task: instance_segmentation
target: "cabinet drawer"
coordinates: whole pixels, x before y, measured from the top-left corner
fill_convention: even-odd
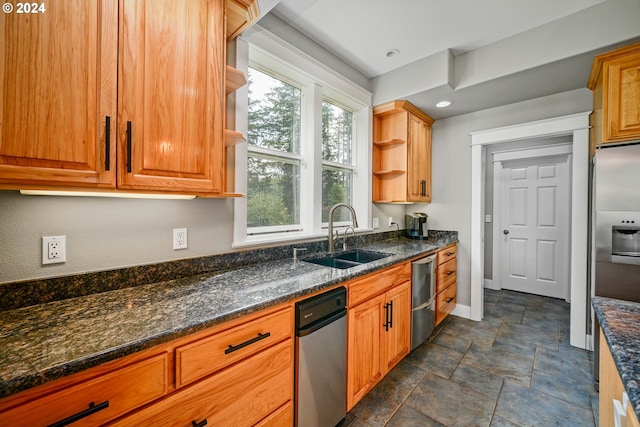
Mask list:
[[[440,292],[446,288],[452,283],[456,281],[457,257],[449,260],[443,264],[437,267],[436,293]]]
[[[264,316],[177,348],[176,353],[176,388],[180,387],[217,371],[224,367],[236,362],[278,342],[293,336],[293,326],[292,309],[288,308],[283,310]]]
[[[294,402],[290,401],[280,408],[275,411],[255,425],[255,427],[280,427],[293,426],[293,403]]]
[[[208,426],[251,426],[261,421],[292,400],[293,394],[293,340],[289,339],[257,354],[206,379],[184,388],[150,406],[123,419],[118,420],[116,426],[163,426],[192,427],[192,422],[201,423],[206,420]]]
[[[437,295],[436,300],[436,326],[455,308],[456,304],[456,283],[454,283]]]
[[[90,414],[73,423],[73,426],[91,426],[100,425],[146,403],[161,397],[167,392],[168,354],[164,353],[75,385],[19,406],[0,415],[0,426],[47,426],[81,413]]]
[[[448,261],[457,256],[457,245],[455,245],[448,248],[442,250],[437,253],[437,264],[439,265],[444,263]]]
[[[355,280],[348,285],[349,292],[348,303],[350,308],[368,299],[389,289],[394,286],[410,279],[411,271],[411,263],[402,263],[404,264],[389,268],[380,272]]]

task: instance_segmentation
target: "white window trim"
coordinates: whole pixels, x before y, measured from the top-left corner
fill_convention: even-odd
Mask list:
[[[320,117],[316,118],[304,114],[301,132],[302,138],[311,138],[315,141],[321,141],[322,130],[321,105],[324,100],[330,100],[353,110],[354,146],[353,160],[356,169],[353,175],[353,205],[357,212],[359,227],[356,232],[371,231],[371,126],[372,120],[371,93],[257,26],[236,41],[236,67],[246,74],[249,66],[249,51],[260,56],[259,63],[269,63],[269,70],[279,76],[278,64],[299,72],[293,82],[303,89],[302,109],[313,108]],[[265,234],[248,237],[246,225],[247,197],[234,199],[234,213],[233,248],[238,248],[288,242],[315,240],[326,236],[326,230],[322,228],[321,214],[322,196],[321,192],[322,156],[322,142],[313,144],[313,153],[305,153],[305,143],[300,148],[302,156],[314,164],[309,164],[303,160],[301,167],[301,187],[305,189],[306,179],[314,180],[314,194],[301,193],[300,223],[304,231],[290,231],[280,234]],[[236,191],[245,194],[247,189],[247,143],[236,146]],[[248,89],[246,85],[236,92],[235,114],[237,131],[247,133]],[[347,169],[349,165],[337,164],[334,166]],[[364,107],[354,109],[355,103]],[[284,81],[291,82],[291,78],[285,77]]]

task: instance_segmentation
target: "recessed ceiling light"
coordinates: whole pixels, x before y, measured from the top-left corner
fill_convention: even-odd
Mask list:
[[[446,101],[441,101],[436,104],[436,107],[441,108],[448,107],[453,102],[449,101],[444,100]]]
[[[388,49],[390,50],[386,51],[385,56],[390,58],[399,54],[399,50],[397,49]]]

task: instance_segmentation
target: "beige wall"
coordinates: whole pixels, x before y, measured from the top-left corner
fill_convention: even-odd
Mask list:
[[[15,191],[0,191],[0,283],[51,277],[94,271],[223,253],[232,251],[233,199],[158,200],[33,196],[24,196]],[[63,264],[41,265],[41,236],[67,235],[67,262]],[[374,205],[373,214],[381,219],[378,232],[396,229],[387,225],[389,215],[399,219],[401,228],[404,206]],[[172,228],[188,228],[188,250],[172,250]]]
[[[220,253],[231,250],[232,228],[232,201],[212,199],[172,200],[117,199],[107,198],[31,196],[24,196],[15,191],[0,191],[0,283],[37,278],[51,277],[91,271]],[[67,235],[67,262],[63,264],[41,265],[41,236]],[[172,228],[188,227],[188,249],[176,251],[172,250]]]

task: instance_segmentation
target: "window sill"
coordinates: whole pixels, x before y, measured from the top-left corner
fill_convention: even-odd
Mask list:
[[[232,248],[235,249],[263,246],[273,246],[279,243],[287,244],[288,243],[305,242],[326,239],[328,238],[326,229],[324,232],[311,234],[294,233],[290,233],[290,235],[284,236],[281,235],[277,236],[272,235],[266,236],[253,236],[244,241],[236,242],[232,242]],[[374,230],[371,228],[359,228],[355,230],[357,234],[367,233]]]

